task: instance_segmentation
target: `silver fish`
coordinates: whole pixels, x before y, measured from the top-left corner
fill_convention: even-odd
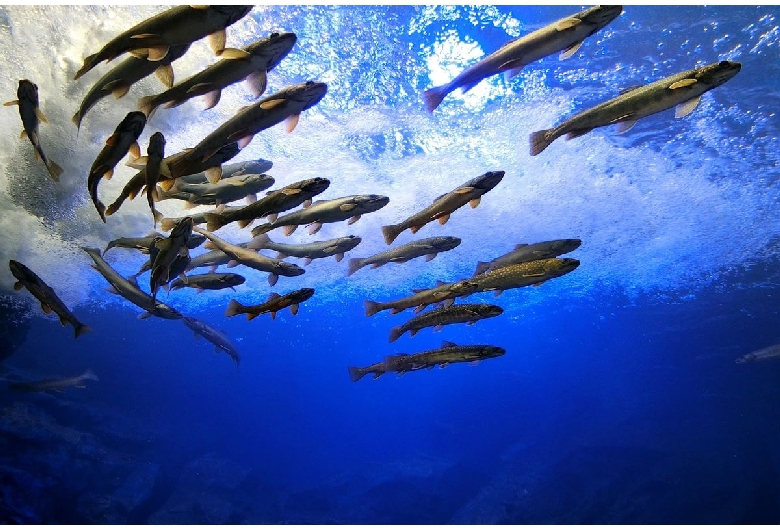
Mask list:
[[[273,166],[273,162],[260,158],[258,159],[227,164],[222,166],[222,178],[225,179],[235,176],[250,174],[264,174],[271,170]],[[183,176],[177,180],[191,184],[203,184],[209,182],[208,178],[205,172],[201,172]]]
[[[426,262],[435,258],[438,253],[448,251],[457,247],[461,242],[460,238],[448,236],[440,236],[414,241],[374,255],[366,258],[354,258],[349,260],[348,265],[348,276],[353,274],[358,270],[365,266],[370,265],[375,269],[387,263],[404,263],[419,256],[426,256]]]
[[[581,239],[561,239],[559,240],[546,241],[532,244],[518,244],[512,251],[497,258],[489,262],[478,262],[474,276],[493,270],[510,265],[541,259],[553,258],[572,251],[578,248],[581,244]]]
[[[780,358],[780,344],[778,344],[754,351],[738,358],[734,361],[738,364],[776,359]]]
[[[8,382],[7,386],[9,390],[20,392],[40,392],[49,391],[62,392],[69,387],[86,388],[86,380],[99,380],[92,370],[88,370],[81,375],[67,378],[53,379],[46,379],[38,381],[16,382]]]
[[[361,238],[356,236],[348,236],[329,240],[297,245],[279,243],[271,241],[267,234],[260,234],[248,243],[248,248],[255,249],[268,249],[277,251],[276,259],[283,259],[289,256],[305,259],[304,265],[310,264],[313,259],[335,256],[336,261],[339,262],[343,259],[344,253],[354,248],[361,242]]]
[[[430,350],[410,355],[388,355],[385,360],[385,372],[396,371],[399,375],[406,372],[432,368],[438,365],[442,368],[454,363],[468,362],[474,364],[485,359],[498,357],[504,355],[506,351],[504,348],[486,345],[479,345],[459,346],[449,341],[443,341],[441,349]]]
[[[237,365],[240,363],[240,355],[230,339],[226,335],[207,324],[192,317],[184,316],[183,319],[184,324],[196,334],[206,339],[214,345],[217,352],[222,351],[228,354]]]
[[[184,209],[190,209],[202,205],[214,205],[218,206],[243,199],[249,204],[253,204],[256,200],[256,194],[272,186],[275,181],[273,177],[263,174],[245,174],[221,180],[215,184],[190,184],[177,179],[171,189],[167,191],[158,191],[158,201],[176,199],[185,201]]]

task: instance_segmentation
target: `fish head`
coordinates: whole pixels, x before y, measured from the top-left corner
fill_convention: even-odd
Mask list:
[[[345,251],[350,250],[354,248],[362,242],[362,238],[358,236],[353,235],[349,235],[339,239],[338,244],[340,250]]]
[[[245,16],[250,12],[253,7],[252,5],[210,5],[209,8],[215,13],[221,16],[225,21],[225,26],[231,25]]]
[[[9,266],[10,270],[15,278],[19,280],[26,280],[31,281],[33,279],[28,268],[19,262],[14,260],[9,260]]]
[[[23,79],[19,81],[17,92],[17,97],[19,101],[28,101],[32,103],[36,106],[38,106],[38,88],[36,84],[26,79]]]
[[[169,237],[172,239],[184,239],[189,240],[189,236],[191,235],[194,225],[194,222],[192,217],[187,216],[182,218],[178,220],[172,229]]]
[[[452,250],[461,244],[461,239],[457,237],[451,236],[443,236],[436,238],[433,242],[433,246],[435,250],[439,252]]]
[[[491,190],[493,188],[501,181],[504,176],[505,172],[503,171],[490,171],[476,178],[473,182],[474,187],[487,191]]]
[[[363,195],[355,196],[354,200],[357,206],[357,210],[363,212],[372,212],[380,209],[389,203],[389,197],[380,195],[370,194],[372,195]]]
[[[254,160],[245,162],[241,164],[241,169],[233,174],[243,174],[247,173],[258,174],[264,174],[273,168],[273,162],[261,158]]]
[[[580,265],[580,261],[576,259],[570,258],[555,258],[551,263],[551,272],[554,272],[559,275],[563,275],[568,273],[576,269]]]
[[[131,111],[124,118],[117,128],[117,132],[124,132],[131,133],[136,138],[138,138],[142,132],[146,124],[147,117],[143,112],[137,111]]]
[[[273,97],[276,99],[281,96],[288,100],[297,102],[301,112],[310,108],[317,104],[323,98],[327,92],[327,85],[321,82],[307,81],[307,82],[289,87],[281,91]]]
[[[166,143],[164,136],[160,131],[156,131],[149,139],[149,145],[147,150],[147,154],[153,154],[162,157],[164,152],[164,148]]]
[[[480,358],[491,358],[498,357],[503,355],[507,352],[504,348],[493,346],[483,346],[480,352]]]
[[[228,285],[233,286],[237,286],[245,283],[245,277],[238,274],[228,273],[230,274],[226,274],[222,277],[222,281]]]
[[[296,303],[300,303],[307,300],[312,297],[315,292],[313,288],[302,288],[295,292],[295,299]]]
[[[314,178],[301,182],[300,186],[294,185],[304,191],[308,194],[315,195],[321,193],[327,189],[331,182],[327,179],[319,177]]]
[[[505,311],[501,307],[496,305],[490,304],[486,304],[477,306],[477,313],[481,316],[485,318],[493,317],[501,315]]]
[[[478,284],[469,280],[464,280],[451,284],[448,289],[452,296],[465,296],[472,293],[476,292],[478,288]]]
[[[567,239],[557,240],[552,246],[557,255],[567,253],[577,249],[581,245],[582,241],[579,239],[573,238],[575,239]]]
[[[282,33],[274,32],[268,38],[258,41],[246,47],[245,51],[254,56],[265,58],[266,64],[266,71],[270,71],[280,63],[289,53],[297,41],[297,34],[288,32]]]
[[[280,261],[279,264],[280,269],[283,273],[282,275],[289,277],[298,276],[304,274],[305,270],[297,265],[288,262]]]
[[[702,82],[712,87],[716,87],[721,85],[736,75],[741,69],[741,63],[732,61],[722,61],[707,65],[698,69],[695,75],[697,81]]]
[[[615,6],[603,6],[599,5],[586,10],[577,15],[577,18],[591,25],[595,26],[593,32],[598,31],[620,15],[623,11],[623,7],[619,5]]]

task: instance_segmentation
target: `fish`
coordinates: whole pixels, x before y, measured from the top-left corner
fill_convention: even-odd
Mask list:
[[[738,358],[734,361],[738,364],[761,361],[780,358],[780,344],[778,344],[754,351]]]
[[[558,52],[561,60],[568,58],[575,54],[585,39],[603,28],[622,13],[622,6],[596,6],[564,18],[521,37],[510,41],[496,51],[482,59],[459,74],[447,84],[426,90],[422,95],[428,112],[433,112],[448,94],[459,88],[466,93],[484,79],[500,73],[505,72],[508,79],[515,76],[528,64]]]
[[[121,206],[126,199],[132,199],[141,192],[147,182],[146,168],[144,168],[134,175],[126,184],[115,201],[106,210],[107,215],[113,215]],[[221,148],[213,157],[203,163],[196,163],[189,165],[187,171],[194,172],[199,172],[214,165],[218,165],[233,158],[239,151],[238,145],[234,142]],[[187,151],[182,151],[164,159],[163,161],[169,168],[173,162],[182,158],[187,154]],[[161,174],[160,178],[165,178],[165,180],[157,181],[164,190],[170,189],[174,184],[174,180],[166,178]]]
[[[214,272],[219,265],[225,265],[235,260],[230,256],[222,251],[223,250],[216,249],[192,258],[188,266],[187,271],[202,267],[210,267],[211,272]],[[248,242],[235,245],[239,247],[247,248]]]
[[[294,245],[279,243],[271,241],[267,234],[260,234],[249,242],[248,248],[255,249],[268,249],[277,251],[276,259],[283,259],[289,256],[305,259],[304,265],[309,265],[313,259],[335,256],[336,261],[339,262],[343,259],[344,253],[349,251],[361,243],[362,239],[359,237],[351,235],[344,237],[310,243],[306,244]]]
[[[218,208],[208,212],[193,213],[188,216],[193,217],[193,223],[196,225],[205,223],[205,213],[219,213],[225,211],[229,212],[232,211],[237,211],[243,207],[237,206],[221,206]],[[171,218],[165,217],[160,220],[162,231],[168,231],[182,218]]]
[[[231,163],[222,166],[222,179],[249,174],[265,174],[273,168],[273,162],[260,158],[259,159]],[[203,184],[209,182],[208,178],[205,172],[201,172],[183,176],[177,180],[191,184]]]
[[[461,346],[449,341],[443,341],[441,348],[436,350],[430,350],[415,354],[407,355],[390,355],[385,358],[385,372],[396,372],[400,375],[409,371],[414,371],[424,369],[431,369],[437,365],[441,368],[445,368],[451,364],[467,362],[474,364],[486,359],[502,356],[507,352],[504,348],[488,345],[477,345]]]
[[[616,97],[575,115],[553,128],[532,132],[529,138],[531,156],[536,156],[544,150],[556,139],[565,135],[567,140],[584,135],[596,128],[617,124],[616,133],[621,134],[632,128],[639,119],[652,115],[677,106],[675,117],[681,118],[693,112],[700,100],[702,94],[723,84],[735,76],[741,70],[741,63],[730,61],[721,61],[685,71],[642,86],[628,88]]]
[[[504,310],[499,306],[488,304],[461,304],[436,309],[419,315],[400,326],[392,328],[389,337],[389,342],[395,341],[408,331],[412,337],[421,329],[433,326],[435,331],[440,331],[446,325],[457,323],[465,323],[470,326],[480,320],[501,315]]]
[[[174,178],[187,174],[187,165],[196,162],[204,162],[223,146],[232,142],[238,142],[239,148],[244,148],[250,143],[254,135],[283,121],[287,120],[287,131],[291,132],[295,127],[301,113],[317,104],[327,93],[327,84],[319,82],[309,81],[304,83],[287,87],[255,103],[240,109],[238,113],[210,133],[180,160],[174,161],[171,165],[171,171]],[[211,183],[217,182],[221,176],[221,167],[212,166],[207,174]]]
[[[210,212],[204,215],[208,231],[215,231],[231,222],[237,222],[240,228],[244,228],[260,217],[273,216],[275,221],[277,214],[299,206],[311,203],[311,198],[327,189],[330,184],[328,179],[316,177],[294,183],[279,189],[268,192],[266,196],[257,201],[238,210],[215,212]]]
[[[139,23],[112,39],[97,52],[86,57],[81,68],[77,71],[73,79],[77,80],[103,61],[109,62],[120,55],[127,53],[143,57],[152,62],[159,62],[169,54],[173,46],[191,43],[209,35],[209,43],[215,54],[227,57],[244,57],[241,51],[225,47],[225,29],[248,14],[253,6],[236,6],[224,5],[202,6],[184,6],[173,7]]]
[[[140,148],[137,141],[146,124],[146,116],[142,113],[134,111],[127,114],[117,127],[112,135],[106,140],[106,144],[97,156],[91,167],[87,180],[87,184],[90,196],[103,222],[106,222],[105,205],[99,200],[97,189],[100,182],[103,177],[110,179],[113,174],[114,168],[129,151],[134,158],[140,157]]]
[[[210,239],[217,248],[232,258],[228,265],[230,267],[239,264],[252,268],[259,271],[269,272],[268,282],[270,286],[274,286],[278,280],[278,276],[294,277],[305,273],[305,270],[295,265],[279,260],[269,258],[249,249],[234,245],[218,237],[211,233],[199,228],[195,228],[194,230]]]
[[[249,204],[253,204],[257,200],[256,194],[272,186],[275,181],[273,177],[263,174],[245,174],[221,180],[215,184],[190,184],[177,179],[171,189],[167,191],[157,191],[157,201],[176,199],[185,201],[185,209],[190,209],[202,205],[214,205],[218,206],[243,199]]]
[[[210,109],[218,103],[223,89],[245,79],[253,98],[258,98],[265,92],[267,81],[267,72],[273,69],[291,50],[297,40],[295,33],[273,33],[268,37],[261,39],[244,48],[245,57],[238,59],[223,59],[165,91],[156,95],[142,97],[137,106],[150,118],[159,106],[163,105],[167,108],[177,107],[192,98],[203,95],[206,101],[205,109]]]
[[[91,331],[90,327],[82,323],[78,319],[67,307],[57,295],[54,290],[37,275],[25,265],[15,260],[9,260],[9,267],[11,272],[16,279],[13,290],[18,291],[25,288],[40,302],[41,308],[45,314],[49,314],[53,312],[59,317],[60,323],[64,326],[68,324],[73,326],[76,338],[85,333]]]
[[[518,244],[512,251],[497,258],[489,262],[478,261],[474,275],[476,275],[509,265],[541,259],[553,258],[576,250],[581,244],[581,239],[562,239],[529,244]]]
[[[459,297],[464,297],[477,292],[477,284],[470,280],[463,280],[458,282],[450,283],[438,282],[437,286],[432,288],[416,290],[413,295],[397,300],[384,303],[380,303],[369,300],[364,300],[364,307],[366,312],[366,316],[371,316],[381,311],[391,309],[391,314],[395,314],[409,308],[415,307],[417,312],[422,311],[427,305],[434,304],[438,304],[444,302],[446,306],[452,305],[452,302]]]
[[[184,316],[182,320],[187,327],[192,330],[195,334],[204,338],[213,344],[216,352],[222,351],[228,354],[233,361],[239,366],[240,360],[240,356],[236,348],[226,334],[222,333],[206,323],[189,316]]]
[[[347,224],[350,225],[359,220],[362,215],[376,211],[387,205],[390,197],[379,195],[353,195],[330,200],[320,200],[313,203],[307,208],[295,211],[280,217],[272,222],[259,225],[252,230],[252,236],[257,236],[278,227],[284,227],[283,233],[288,236],[294,232],[299,225],[310,225],[308,233],[312,235],[318,232],[324,223],[333,223],[349,219]]]
[[[497,297],[505,290],[533,285],[538,286],[550,279],[568,274],[579,266],[580,261],[572,258],[549,258],[515,264],[495,269],[475,276],[469,280],[477,286],[476,292],[493,291]]]
[[[7,387],[9,390],[28,393],[49,391],[62,392],[68,388],[72,387],[81,388],[86,388],[86,380],[93,380],[97,382],[98,378],[92,370],[86,370],[83,374],[72,377],[56,379],[46,379],[38,381],[14,382],[8,382]]]
[[[149,248],[155,238],[164,236],[155,230],[145,236],[141,237],[120,237],[109,242],[103,252],[103,255],[113,248],[125,248],[138,250],[144,254],[149,254]]]
[[[384,360],[366,367],[361,367],[349,366],[348,368],[349,376],[352,382],[356,382],[366,375],[368,374],[372,374],[374,380],[386,373]]]
[[[272,318],[275,319],[277,312],[289,306],[292,315],[297,315],[300,304],[312,297],[314,293],[314,289],[310,288],[303,288],[280,296],[278,293],[270,293],[268,298],[265,303],[250,306],[245,306],[233,299],[231,299],[225,313],[225,317],[231,317],[240,314],[246,314],[247,321],[250,321],[259,315],[265,313],[270,313]]]
[[[182,313],[158,301],[153,300],[152,296],[142,291],[134,277],[126,279],[108,264],[102,257],[99,249],[85,247],[81,247],[90,257],[93,261],[92,268],[99,272],[110,284],[112,288],[107,288],[108,292],[119,295],[145,311],[137,318],[145,319],[151,316],[155,316],[166,319],[174,320],[182,318]]]
[[[185,217],[174,226],[168,238],[157,238],[150,248],[151,273],[150,278],[150,287],[153,301],[156,301],[156,294],[159,287],[166,284],[184,271],[190,260],[187,244],[193,229],[192,217]],[[174,263],[178,260],[178,264],[174,268]]]
[[[34,148],[37,156],[43,161],[52,180],[58,182],[63,170],[60,166],[46,156],[40,144],[39,127],[40,122],[49,123],[39,106],[38,86],[34,83],[26,79],[19,80],[17,92],[17,99],[4,103],[4,106],[9,106],[18,105],[23,127],[21,138],[27,137],[30,141]]]
[[[445,224],[454,211],[468,203],[473,209],[478,206],[483,195],[494,188],[504,177],[505,171],[489,171],[463,184],[454,190],[436,198],[431,205],[398,224],[382,226],[382,231],[385,241],[389,246],[405,229],[410,229],[413,234],[425,225],[437,219],[441,225]]]
[[[154,227],[156,228],[157,222],[164,217],[155,207],[155,197],[157,189],[157,185],[160,175],[170,175],[169,169],[164,161],[164,150],[166,142],[163,134],[158,130],[150,137],[145,166],[146,174],[146,192],[148,205],[153,216]]]
[[[374,255],[366,258],[354,258],[349,260],[348,265],[348,276],[353,274],[364,266],[370,265],[374,268],[378,268],[387,263],[404,263],[419,256],[426,256],[426,262],[435,258],[439,253],[451,250],[460,245],[461,239],[456,237],[448,236],[440,236],[414,241]]]
[[[80,125],[88,111],[94,107],[100,100],[110,95],[114,95],[117,100],[125,96],[132,85],[154,73],[165,86],[170,88],[174,81],[174,74],[171,63],[183,56],[190,47],[190,43],[171,47],[167,55],[160,61],[150,61],[145,58],[129,57],[107,73],[96,82],[85,96],[79,108],[72,118],[73,123],[80,129]]]
[[[177,290],[186,287],[195,288],[199,294],[205,290],[218,290],[228,288],[235,290],[234,287],[245,283],[245,278],[241,275],[230,273],[208,273],[210,274],[193,275],[187,276],[187,280],[177,279],[170,284],[171,290]]]

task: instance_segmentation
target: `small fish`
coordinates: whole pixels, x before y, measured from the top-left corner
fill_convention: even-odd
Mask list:
[[[257,201],[238,210],[217,212],[211,212],[204,215],[208,231],[215,231],[231,222],[237,222],[240,228],[244,228],[260,217],[272,216],[275,221],[277,214],[302,205],[311,204],[311,198],[327,189],[330,184],[328,179],[316,177],[294,183],[279,189],[268,192],[266,196]]]
[[[491,171],[470,180],[452,191],[436,198],[430,206],[411,216],[399,224],[383,226],[381,228],[385,241],[389,246],[405,229],[410,229],[413,234],[425,225],[437,219],[441,225],[445,224],[454,211],[468,203],[473,209],[478,206],[483,195],[494,188],[502,179],[505,173],[504,171]]]
[[[622,6],[595,6],[557,21],[517,39],[512,40],[499,49],[463,71],[450,82],[442,86],[432,88],[424,92],[424,98],[427,110],[432,113],[448,94],[460,87],[464,94],[484,79],[505,71],[508,78],[515,76],[528,64],[558,52],[562,52],[560,56],[562,60],[574,55],[585,39],[604,27],[622,13]]]
[[[317,104],[326,95],[327,87],[325,83],[311,81],[288,87],[238,111],[238,113],[217,128],[186,154],[184,158],[171,164],[171,171],[174,178],[187,174],[187,165],[196,162],[202,162],[208,159],[223,146],[232,142],[238,142],[239,148],[243,148],[250,143],[255,134],[286,120],[288,133],[293,130],[301,113]],[[209,175],[209,182],[216,183],[221,177],[221,167],[213,166]]]
[[[249,174],[264,174],[271,170],[273,166],[273,162],[260,158],[258,159],[227,164],[222,167],[222,179]],[[201,172],[183,176],[177,180],[191,184],[203,184],[209,182],[208,177],[205,172]]]
[[[754,351],[738,358],[734,361],[738,364],[761,361],[780,358],[780,344],[778,344]]]
[[[434,327],[436,331],[440,331],[446,325],[457,323],[465,323],[470,326],[480,320],[501,315],[504,310],[499,306],[487,304],[463,304],[440,308],[418,315],[402,325],[392,328],[389,337],[389,342],[393,342],[402,336],[405,332],[410,331],[410,336],[414,336],[419,330],[428,327]]]
[[[348,226],[359,220],[362,215],[376,211],[387,205],[390,197],[378,195],[355,195],[329,200],[322,200],[314,202],[307,208],[295,211],[280,217],[272,222],[257,226],[252,231],[252,236],[257,236],[278,227],[284,227],[283,233],[288,236],[294,232],[299,225],[310,225],[308,234],[316,234],[324,223],[333,223],[349,219]]]
[[[223,250],[216,249],[192,258],[188,266],[187,271],[202,267],[210,267],[210,271],[214,272],[219,265],[225,265],[235,260],[230,256],[222,251]],[[235,245],[242,248],[247,248],[248,242]]]
[[[91,167],[87,181],[88,188],[90,196],[103,222],[106,222],[105,207],[98,197],[98,185],[103,177],[110,179],[113,174],[114,168],[129,151],[134,158],[140,158],[140,148],[137,141],[146,124],[146,116],[142,113],[134,111],[127,114],[117,127],[112,135],[106,140],[106,144],[97,156]]]
[[[110,241],[103,252],[103,255],[112,248],[125,248],[138,250],[144,254],[149,254],[149,248],[155,238],[159,237],[163,237],[163,235],[155,231],[154,231],[142,237],[123,237]]]
[[[166,141],[162,133],[157,131],[150,137],[146,160],[146,192],[148,205],[153,216],[154,227],[156,228],[158,221],[164,216],[154,207],[158,180],[161,174],[170,177],[170,171],[167,165],[164,161],[164,150]]]
[[[451,305],[455,298],[464,297],[477,292],[477,284],[469,280],[464,280],[453,283],[438,282],[437,286],[433,288],[416,290],[414,295],[401,299],[385,303],[380,303],[369,300],[364,301],[364,305],[366,312],[366,316],[371,316],[381,311],[391,309],[391,314],[395,314],[409,308],[416,307],[415,313],[423,310],[427,305],[434,304],[444,303],[447,307]]]
[[[279,243],[271,241],[267,234],[260,234],[249,242],[248,248],[255,249],[268,249],[277,251],[276,259],[283,259],[289,256],[305,259],[304,265],[310,264],[313,259],[335,256],[336,261],[339,262],[343,259],[344,253],[351,250],[358,245],[362,241],[360,237],[350,235],[345,237],[337,238],[329,240],[297,245]]]
[[[60,321],[63,326],[70,324],[73,326],[76,338],[92,329],[80,322],[77,318],[66,306],[55,293],[53,289],[24,264],[14,260],[9,260],[9,267],[11,272],[17,281],[14,285],[14,290],[18,291],[25,288],[40,302],[41,308],[45,314],[49,314],[53,311],[58,316]]]
[[[218,237],[211,233],[199,228],[195,228],[195,231],[207,237],[220,250],[232,258],[231,262],[228,263],[228,267],[240,264],[254,269],[260,271],[269,272],[268,282],[270,286],[274,286],[278,280],[278,276],[294,277],[305,273],[305,270],[295,265],[279,260],[269,258],[249,249],[234,245]]]
[[[349,260],[348,265],[348,276],[353,274],[358,270],[365,266],[370,265],[375,269],[387,263],[404,263],[419,256],[426,256],[426,262],[435,258],[438,253],[448,251],[457,247],[461,242],[460,238],[448,236],[440,236],[414,241],[374,255],[366,258],[354,258]]]
[[[80,129],[80,125],[88,111],[102,99],[113,94],[116,99],[122,98],[129,90],[132,85],[154,73],[165,86],[172,87],[174,80],[174,74],[171,63],[184,55],[191,45],[188,43],[172,47],[167,55],[159,62],[149,61],[145,58],[130,57],[111,70],[95,83],[86,95],[72,119],[73,123]]]
[[[229,288],[235,291],[234,287],[245,283],[245,278],[241,275],[230,273],[208,273],[210,274],[193,275],[187,276],[187,280],[177,279],[170,284],[171,290],[177,290],[186,287],[196,289],[198,293],[208,290],[219,290]]]
[[[177,107],[192,98],[203,95],[206,100],[206,110],[213,107],[219,102],[222,89],[245,79],[253,97],[258,98],[265,92],[267,72],[273,69],[291,50],[297,40],[295,33],[273,33],[268,37],[257,41],[242,49],[247,55],[242,59],[223,59],[160,94],[144,97],[139,100],[139,109],[150,117],[159,106],[163,105],[167,108]]]
[[[275,181],[273,177],[263,174],[247,174],[227,178],[223,178],[215,184],[192,184],[184,182],[180,179],[175,180],[172,188],[167,191],[157,191],[158,196],[157,202],[172,199],[177,199],[185,201],[184,209],[190,209],[202,205],[214,205],[218,206],[243,199],[250,205],[257,201],[256,194],[272,186]]]
[[[46,157],[40,144],[40,139],[38,130],[39,122],[49,123],[39,106],[38,86],[25,78],[19,81],[17,92],[18,99],[4,103],[4,106],[19,105],[19,112],[23,126],[21,137],[27,136],[34,148],[37,156],[39,156],[46,166],[52,180],[59,183],[59,177],[63,171],[61,167]]]
[[[176,310],[158,301],[154,301],[152,297],[140,289],[135,278],[127,279],[122,276],[103,259],[99,249],[81,247],[90,257],[94,261],[92,268],[99,272],[113,287],[106,289],[111,293],[120,295],[145,311],[137,318],[144,319],[154,315],[166,319],[181,319],[182,315]]]
[[[361,367],[349,366],[348,368],[349,376],[352,382],[356,382],[366,375],[368,374],[372,374],[374,380],[386,373],[384,360],[366,367]]]
[[[38,381],[16,382],[8,382],[7,386],[9,390],[20,392],[40,392],[49,391],[62,392],[68,388],[72,387],[81,388],[86,388],[86,380],[93,380],[97,381],[98,377],[90,370],[88,370],[81,375],[67,378],[55,379],[46,379]]]
[[[299,309],[299,305],[313,296],[315,289],[307,288],[303,288],[280,296],[276,293],[271,293],[265,303],[249,306],[244,306],[232,298],[224,315],[230,317],[240,314],[246,314],[247,320],[250,321],[259,315],[265,313],[270,313],[273,320],[277,312],[289,306],[292,315],[297,315]]]
[[[565,135],[567,140],[584,135],[596,128],[617,124],[617,133],[627,132],[639,119],[677,106],[675,117],[679,118],[689,115],[699,103],[702,94],[725,83],[740,71],[742,65],[738,62],[722,61],[704,66],[688,70],[646,85],[627,89],[618,96],[569,118],[555,128],[533,132],[530,136],[530,156],[538,155],[556,139]]]
[[[171,281],[185,270],[190,260],[187,244],[193,229],[192,217],[185,217],[173,228],[168,238],[158,238],[150,248],[151,273],[150,278],[150,287],[153,301],[156,301],[156,294],[159,287]],[[178,260],[179,266],[174,267],[174,263]]]
[[[448,341],[443,341],[441,349],[430,350],[410,355],[388,355],[385,360],[385,372],[396,372],[400,375],[406,372],[432,368],[438,365],[442,369],[451,364],[467,362],[474,364],[486,359],[502,356],[507,352],[504,348],[487,345],[480,345],[460,346]]]
[[[474,276],[470,280],[476,287],[476,292],[493,291],[497,297],[505,290],[533,285],[538,286],[550,279],[564,275],[576,269],[580,264],[579,260],[568,258],[548,258],[515,264],[499,268]]]
[[[106,211],[106,215],[113,215],[121,206],[126,199],[133,199],[139,194],[146,184],[147,180],[146,169],[144,168],[134,175],[124,187],[117,199],[110,205]],[[193,163],[188,165],[187,172],[199,172],[214,165],[218,165],[233,158],[239,151],[238,145],[234,142],[221,148],[213,157],[203,163]],[[165,158],[163,161],[170,169],[172,163],[185,157],[188,151],[183,151]],[[166,178],[157,182],[165,190],[170,189],[174,184],[174,180],[168,178],[161,174],[159,178]]]
[[[475,276],[492,270],[506,266],[535,260],[553,258],[570,252],[577,249],[581,244],[581,239],[561,239],[559,240],[546,241],[532,244],[518,244],[512,251],[497,258],[489,262],[478,262],[476,270],[474,274]]]
[[[213,5],[215,6],[178,6],[164,11],[137,24],[108,42],[100,51],[85,58],[83,65],[74,76],[75,81],[103,61],[110,61],[122,54],[128,52],[136,56],[143,57],[152,62],[159,62],[168,55],[170,48],[175,46],[194,42],[209,35],[209,43],[215,54],[227,57],[243,57],[244,53],[239,50],[225,48],[225,29],[248,14],[254,6]]]
[[[196,334],[204,338],[213,344],[216,352],[222,351],[228,354],[237,366],[240,362],[240,355],[230,339],[226,335],[207,324],[192,317],[184,316],[183,319],[184,324]]]

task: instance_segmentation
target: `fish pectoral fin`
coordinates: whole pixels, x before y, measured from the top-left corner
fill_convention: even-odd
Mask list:
[[[267,76],[265,70],[261,70],[252,73],[247,76],[245,80],[249,90],[253,97],[257,98],[265,92],[267,85]]]
[[[469,201],[469,204],[472,209],[477,207],[480,203],[481,201],[481,197],[476,197],[478,198],[472,199],[473,200]]]
[[[159,61],[163,59],[168,53],[169,47],[165,45],[158,46],[148,47],[148,55],[147,60],[152,61]]]
[[[248,145],[252,140],[254,138],[254,134],[247,134],[247,135],[238,140],[237,144],[238,144],[239,149],[242,149]]]
[[[140,158],[141,154],[141,149],[137,141],[130,145],[130,146],[128,150],[134,159]]]
[[[548,280],[546,280],[532,284],[532,287],[536,288],[537,287],[538,287],[545,283]]]
[[[675,118],[681,118],[686,116],[695,110],[701,99],[701,95],[691,99],[678,105],[675,110]]]
[[[559,56],[559,60],[564,60],[569,58],[577,52],[583,43],[583,41],[579,41],[568,48],[561,52]]]
[[[438,218],[438,221],[440,225],[442,225],[446,224],[450,217],[450,214],[445,214]]]
[[[297,125],[299,120],[300,114],[292,114],[285,120],[286,130],[289,133],[293,131]]]
[[[161,181],[158,182],[159,186],[164,190],[162,191],[170,191],[170,190],[174,185],[176,180],[170,179],[169,180],[165,180]]]
[[[34,111],[36,116],[39,120],[39,121],[44,123],[48,123],[48,120],[44,114],[39,107],[36,107]]]
[[[465,186],[454,190],[454,193],[459,194],[466,194],[472,192],[476,188],[469,186]]]
[[[674,90],[694,85],[699,81],[693,78],[687,78],[682,80],[681,80],[671,84],[668,88],[670,90]]]
[[[348,204],[343,204],[339,206],[339,209],[342,211],[349,211],[355,208],[356,206],[356,204],[352,203],[346,203]]]
[[[19,104],[19,100],[14,100],[3,103],[3,106],[12,106],[17,105]]]
[[[132,39],[144,39],[157,37],[157,35],[152,33],[145,33],[141,34],[137,34],[130,37]]]
[[[561,31],[575,27],[583,21],[575,17],[571,17],[559,21],[556,23],[555,28],[557,31]]]
[[[352,217],[348,220],[347,225],[351,225],[360,220],[361,216],[362,215],[357,215]]]
[[[215,184],[221,180],[223,171],[221,166],[218,166],[207,169],[205,172],[207,179],[210,184]]]
[[[209,45],[213,52],[217,55],[221,55],[225,49],[226,41],[226,33],[225,29],[220,29],[209,35],[207,39]]]
[[[626,132],[635,126],[638,120],[626,120],[617,123],[615,130],[617,134],[621,134]]]
[[[175,78],[173,69],[171,65],[167,64],[168,65],[162,65],[155,70],[155,75],[158,79],[167,88],[171,88],[174,84]]]
[[[103,175],[103,179],[104,177],[106,180],[110,180],[112,177],[114,172],[113,168],[109,168]]]
[[[44,303],[41,303],[41,308],[44,313],[48,315],[48,313],[49,315],[52,311],[51,307]]]

